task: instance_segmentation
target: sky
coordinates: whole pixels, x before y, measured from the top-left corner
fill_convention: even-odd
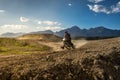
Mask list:
[[[15,32],[13,33],[22,32],[27,32],[38,31],[49,30],[58,31],[67,28],[69,28],[75,25],[80,27],[82,29],[86,28],[87,29],[96,27],[101,26],[112,29],[120,29],[120,0],[0,0],[0,34],[7,32]]]

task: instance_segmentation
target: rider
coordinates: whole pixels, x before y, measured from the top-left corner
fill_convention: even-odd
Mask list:
[[[60,48],[64,49],[66,41],[68,43],[74,48],[73,43],[71,41],[71,37],[70,33],[67,32],[69,31],[65,31],[64,37],[63,40],[64,45]]]

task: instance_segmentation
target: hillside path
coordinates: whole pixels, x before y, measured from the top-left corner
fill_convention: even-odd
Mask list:
[[[39,42],[39,44],[42,44],[50,47],[54,50],[52,51],[62,51],[64,49],[61,49],[61,47],[63,44],[63,42]],[[76,48],[79,48],[89,42],[86,40],[74,40],[72,41]]]

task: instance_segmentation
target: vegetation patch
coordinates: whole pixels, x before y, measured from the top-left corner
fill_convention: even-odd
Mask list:
[[[37,41],[27,40],[17,40],[13,38],[0,38],[0,54],[20,54],[29,53],[33,53],[37,51],[38,52],[51,50],[49,49],[51,48],[45,45],[38,44],[38,42]]]

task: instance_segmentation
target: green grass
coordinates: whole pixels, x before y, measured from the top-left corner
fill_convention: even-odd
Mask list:
[[[38,44],[38,42],[37,41],[27,40],[17,40],[13,38],[0,38],[0,54],[23,54],[28,53],[41,52],[50,50],[50,47],[44,45]]]

